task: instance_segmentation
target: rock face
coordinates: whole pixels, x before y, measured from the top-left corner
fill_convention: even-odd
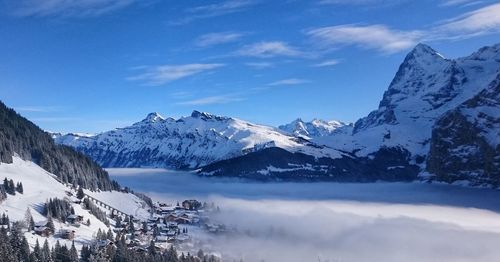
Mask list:
[[[426,168],[430,173],[435,174],[437,179],[448,182],[466,181],[474,185],[492,185],[496,187],[500,185],[500,73],[489,87],[456,108],[443,115],[437,122],[433,129],[430,150]]]
[[[270,147],[279,147],[292,152],[300,152],[316,156],[321,156],[333,158],[340,157],[343,153],[326,147],[319,147],[305,140],[284,134],[275,128],[254,124],[233,118],[213,115],[195,110],[189,117],[183,117],[179,119],[165,118],[156,113],[151,113],[143,120],[131,126],[114,130],[93,136],[82,136],[71,134],[62,136],[54,135],[55,142],[71,146],[88,155],[104,167],[142,167],[147,166],[177,168],[196,168],[217,161],[235,157]]]

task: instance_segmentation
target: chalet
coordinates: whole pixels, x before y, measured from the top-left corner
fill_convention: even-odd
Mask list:
[[[177,218],[178,217],[172,214],[169,215],[165,217],[166,221],[171,222],[175,221]]]
[[[196,210],[203,206],[202,205],[199,201],[195,200],[186,200],[182,202],[182,207],[187,210]]]
[[[96,247],[100,249],[104,249],[108,250],[114,246],[114,242],[107,239],[103,240],[101,240],[97,241],[96,246]]]
[[[177,230],[176,230],[171,229],[167,231],[166,235],[169,237],[175,237],[177,234]]]
[[[183,217],[179,217],[174,220],[174,221],[179,224],[190,224],[191,222],[191,220],[187,218]]]
[[[43,221],[35,223],[35,225],[34,229],[35,233],[41,236],[47,237],[51,235],[53,233],[51,229],[48,226],[48,221]]]
[[[72,240],[74,239],[75,235],[75,230],[63,229],[62,229],[60,233],[61,237],[65,239]]]
[[[177,228],[178,226],[179,225],[175,222],[167,222],[167,224],[166,224],[168,228]]]
[[[78,224],[82,222],[84,218],[82,217],[84,216],[79,215],[71,214],[73,215],[69,215],[66,219],[67,222],[71,224]]]
[[[167,236],[159,235],[161,236],[157,236],[155,240],[156,242],[163,243],[168,241],[168,236]]]

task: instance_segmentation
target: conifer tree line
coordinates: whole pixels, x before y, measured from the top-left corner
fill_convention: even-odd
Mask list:
[[[74,208],[72,206],[68,201],[63,199],[63,200],[56,198],[52,199],[52,198],[45,203],[45,207],[43,213],[45,216],[57,219],[63,222],[66,222],[66,218],[70,215],[75,214]]]
[[[125,236],[118,233],[114,239],[111,230],[106,233],[101,231],[97,236],[97,240],[101,243],[106,240],[113,241],[114,245],[104,247],[96,245],[92,246],[84,245],[81,251],[81,262],[88,262],[104,261],[115,262],[193,262],[221,262],[218,258],[212,255],[207,255],[201,250],[196,253],[198,254],[189,254],[179,253],[173,246],[163,251],[155,247],[155,242],[151,241],[149,247],[141,252],[127,247]]]
[[[107,217],[106,213],[99,208],[88,198],[84,198],[83,201],[83,207],[88,210],[93,215],[98,219],[103,222],[106,226],[109,226],[109,221]]]
[[[35,246],[30,246],[23,233],[27,227],[31,227],[33,222],[29,209],[28,209],[25,216],[25,221],[21,221],[10,223],[8,217],[4,213],[0,218],[0,225],[6,225],[7,227],[0,227],[0,261],[11,262],[147,262],[220,262],[218,258],[212,255],[207,255],[201,250],[195,254],[179,254],[173,246],[166,250],[162,251],[156,248],[153,240],[147,249],[142,252],[128,248],[123,234],[114,235],[110,229],[106,232],[99,229],[96,234],[96,238],[92,240],[93,244],[83,246],[79,254],[73,242],[70,248],[57,241],[54,246],[50,247],[46,238],[41,246],[37,239]],[[112,243],[109,245],[101,245],[98,243]]]
[[[60,181],[66,183],[74,185],[78,185],[91,190],[119,190],[120,186],[116,181],[112,181],[106,171],[88,157],[67,146],[56,145],[50,135],[28,120],[16,113],[14,110],[7,107],[0,100],[0,163],[12,163],[15,153],[25,160],[29,160],[34,162],[47,171],[56,175]]]
[[[13,183],[15,182],[11,179],[4,178],[2,186],[6,193],[11,195],[15,195],[17,191],[17,193],[23,194],[24,191],[23,186],[21,182]]]

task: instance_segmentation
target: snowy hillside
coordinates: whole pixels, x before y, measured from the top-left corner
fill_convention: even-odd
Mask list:
[[[53,174],[48,173],[37,165],[29,161],[25,161],[17,157],[13,157],[13,163],[9,164],[0,163],[0,178],[7,178],[23,184],[24,191],[22,194],[10,195],[0,204],[0,214],[5,213],[13,221],[25,220],[26,209],[29,209],[35,223],[48,220],[42,213],[44,203],[50,198],[69,199],[68,194],[71,190],[66,186],[58,182]],[[64,245],[71,246],[71,241],[62,239],[57,233],[64,229],[75,230],[75,245],[79,250],[83,244],[89,244],[99,229],[108,231],[108,227],[85,209],[79,204],[71,203],[76,215],[82,215],[85,221],[90,220],[90,226],[82,224],[78,227],[61,222],[55,219],[53,221],[55,226],[56,234],[48,237],[48,238],[28,232],[25,235],[32,247],[38,238],[39,244],[43,244],[44,240],[48,239],[52,247],[58,239]],[[114,203],[125,211],[129,210],[131,214],[143,214],[148,212],[142,208],[142,202],[136,196],[115,191],[95,193],[96,197],[105,203],[110,202],[112,207]],[[116,200],[120,198],[120,205]]]
[[[151,113],[145,119],[130,126],[110,131],[93,136],[80,136],[73,134],[62,136],[55,135],[54,138],[57,143],[68,145],[86,154],[105,167],[137,167],[146,166],[184,168],[196,168],[217,161],[236,157],[265,148],[278,147],[291,152],[299,152],[310,155],[324,157],[337,158],[343,155],[337,151],[324,147],[315,146],[303,139],[288,135],[272,127],[254,124],[234,118],[220,116],[194,111],[190,116],[177,119],[161,117],[158,113]]]
[[[288,124],[279,126],[279,130],[280,129],[286,132],[295,136],[302,137],[307,139],[315,137],[329,136],[337,132],[345,132],[350,133],[353,127],[342,122],[334,120],[330,121],[326,121],[318,119],[314,119],[310,122],[306,122],[299,118]]]

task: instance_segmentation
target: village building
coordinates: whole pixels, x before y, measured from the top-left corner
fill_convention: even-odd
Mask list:
[[[73,225],[79,224],[84,220],[83,216],[79,215],[71,214],[73,215],[69,215],[66,219],[66,223],[67,222],[70,224],[75,224]]]
[[[72,240],[74,239],[75,235],[75,230],[64,229],[63,228],[60,232],[61,237],[65,239]]]
[[[35,233],[41,236],[47,237],[51,235],[53,233],[51,229],[48,226],[48,221],[43,221],[35,223],[35,225],[34,229]]]

